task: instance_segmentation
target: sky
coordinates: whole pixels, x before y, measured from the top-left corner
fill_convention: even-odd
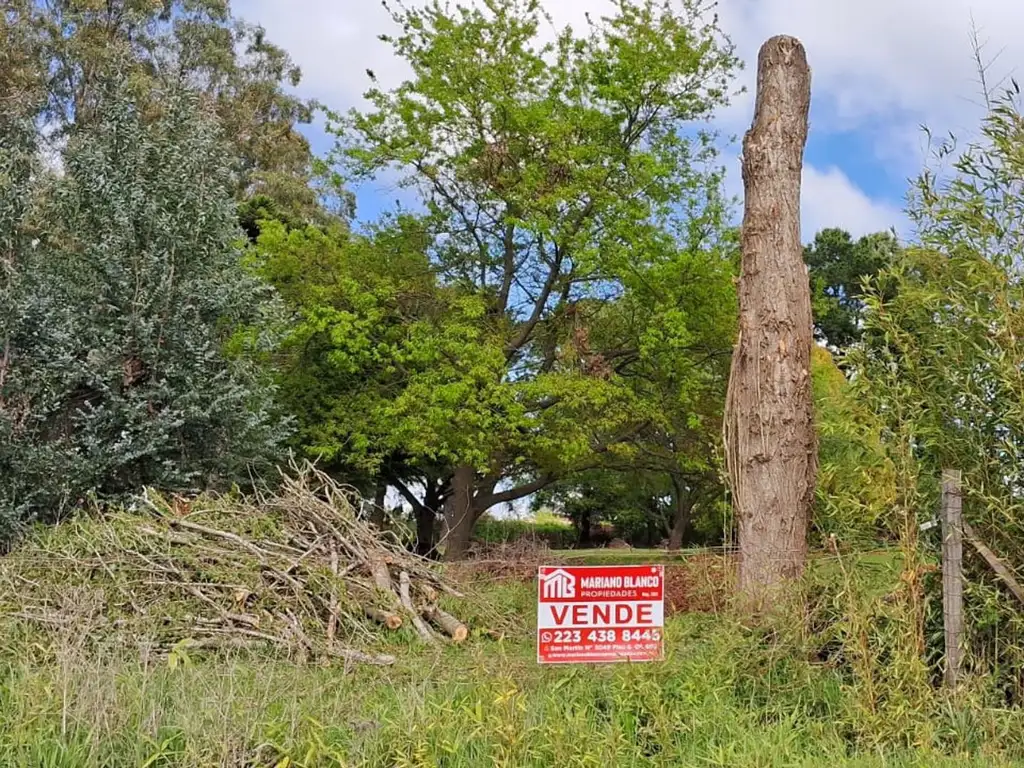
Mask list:
[[[824,226],[840,226],[858,235],[895,227],[902,236],[913,236],[903,209],[909,180],[916,176],[928,159],[928,144],[921,128],[925,125],[937,136],[969,137],[977,131],[983,97],[972,39],[980,41],[990,89],[1008,81],[1024,57],[1024,3],[1020,0],[719,0],[716,11],[745,66],[736,83],[748,89],[716,117],[714,125],[726,136],[741,136],[751,122],[756,55],[761,42],[776,34],[792,34],[804,42],[812,70],[812,103],[802,197],[802,229],[805,242]],[[363,104],[362,95],[368,85],[366,69],[372,68],[384,87],[398,84],[406,73],[404,66],[376,36],[393,30],[391,20],[378,0],[235,0],[236,13],[265,27],[270,39],[287,49],[304,72],[299,92],[339,111]],[[584,14],[600,15],[611,8],[607,0],[543,0],[557,25],[582,26]],[[365,220],[392,206],[399,193],[390,183],[377,181],[356,189],[360,218]],[[741,191],[738,142],[722,147],[729,192],[738,196]],[[319,123],[306,130],[314,149],[322,153],[332,145]]]
[[[927,126],[935,136],[968,139],[977,134],[984,98],[974,51],[978,41],[990,91],[1008,83],[1024,58],[1024,0],[718,0],[716,12],[745,67],[735,84],[747,90],[713,121],[724,136],[741,137],[752,119],[756,56],[761,43],[776,34],[794,35],[804,43],[812,71],[810,131],[805,157],[802,202],[802,233],[806,243],[823,227],[838,226],[858,235],[894,228],[906,239],[914,236],[903,209],[909,181],[918,175],[928,159],[928,145],[921,126]],[[397,86],[408,72],[378,35],[394,31],[391,19],[378,0],[234,0],[235,13],[264,26],[271,40],[287,49],[304,73],[298,92],[340,112],[366,104],[361,97],[368,86],[367,68],[374,70],[382,87]],[[558,27],[569,23],[582,29],[585,14],[601,15],[611,8],[607,0],[542,0]],[[356,188],[359,219],[368,221],[405,194],[385,179]],[[742,195],[738,142],[722,147],[729,194]],[[315,152],[325,153],[333,143],[318,123],[306,129]],[[412,5],[426,0],[405,0]]]

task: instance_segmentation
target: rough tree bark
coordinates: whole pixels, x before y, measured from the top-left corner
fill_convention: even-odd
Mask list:
[[[724,436],[732,498],[738,523],[740,552],[739,591],[756,606],[763,606],[773,589],[802,574],[807,553],[807,530],[817,471],[816,439],[813,424],[810,362],[812,323],[808,276],[803,263],[800,230],[800,197],[803,154],[807,136],[810,95],[810,72],[802,44],[791,36],[776,36],[767,41],[759,52],[755,114],[752,126],[744,138],[742,170],[746,207],[742,227],[742,268],[739,286],[740,320],[727,397]]]
[[[473,466],[463,465],[456,469],[448,485],[448,493],[444,505],[446,526],[444,560],[455,561],[462,559],[469,549],[475,524],[482,515],[499,504],[512,503],[544,488],[556,479],[554,475],[544,474],[502,491],[496,490],[502,478],[500,474],[487,475],[479,482]]]
[[[451,492],[445,504],[445,515],[446,527],[444,557],[445,561],[457,561],[463,559],[469,548],[473,529],[476,519],[473,494],[475,474],[473,466],[465,465],[456,468],[451,481]]]
[[[673,489],[672,493],[673,509],[673,525],[669,538],[668,548],[671,552],[680,550],[689,531],[692,511],[696,496],[692,490],[688,492],[682,479],[677,476],[672,476]]]
[[[374,505],[370,515],[370,522],[379,530],[383,530],[386,522],[386,512],[385,508],[388,483],[384,478],[378,479],[375,489]]]

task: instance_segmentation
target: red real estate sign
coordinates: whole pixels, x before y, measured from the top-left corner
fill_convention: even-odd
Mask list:
[[[593,663],[661,660],[663,656],[664,592],[664,566],[633,566],[540,566],[538,577],[537,651],[539,663]]]

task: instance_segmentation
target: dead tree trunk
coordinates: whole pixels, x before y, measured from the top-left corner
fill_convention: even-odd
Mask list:
[[[742,227],[742,268],[739,286],[740,321],[727,396],[724,437],[732,498],[738,523],[740,552],[739,585],[740,593],[760,606],[774,587],[801,575],[806,561],[808,523],[815,487],[817,463],[810,374],[812,323],[808,276],[804,265],[800,232],[800,197],[803,154],[807,136],[810,95],[810,73],[803,45],[793,37],[779,36],[766,41],[759,52],[755,117],[743,143],[744,217]]]
[[[473,486],[475,475],[473,466],[463,465],[456,469],[451,481],[451,492],[445,504],[445,516],[447,531],[445,537],[444,560],[449,561],[457,561],[463,559],[468,551],[476,516],[473,501]]]

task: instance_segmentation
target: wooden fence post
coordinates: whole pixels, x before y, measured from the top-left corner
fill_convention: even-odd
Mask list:
[[[946,659],[945,684],[949,687],[956,687],[959,678],[961,663],[961,640],[963,632],[963,604],[962,559],[963,541],[961,475],[960,470],[944,470],[942,484],[942,540],[943,614]]]

